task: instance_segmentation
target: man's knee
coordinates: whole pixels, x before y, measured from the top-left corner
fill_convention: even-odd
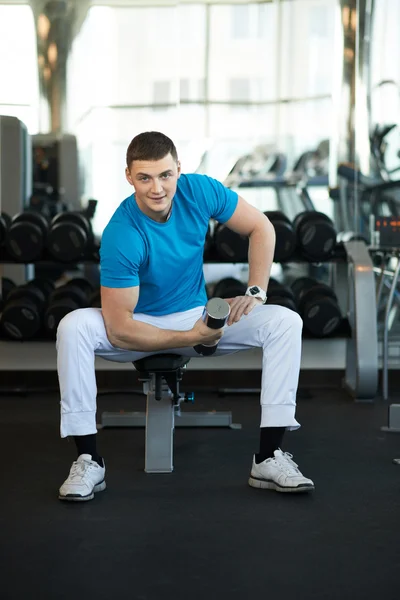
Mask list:
[[[57,329],[57,344],[61,339],[70,338],[78,334],[82,334],[86,336],[96,335],[100,328],[104,328],[104,324],[100,309],[94,308],[84,308],[75,310],[67,314],[60,322]]]
[[[298,313],[288,308],[281,306],[275,305],[274,308],[276,311],[274,321],[279,329],[285,330],[285,331],[289,330],[293,332],[301,333],[303,325],[302,319]]]

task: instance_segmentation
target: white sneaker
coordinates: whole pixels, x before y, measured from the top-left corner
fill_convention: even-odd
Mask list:
[[[91,454],[83,454],[78,457],[77,461],[73,462],[69,475],[59,490],[59,499],[70,501],[87,501],[93,499],[94,493],[102,491],[106,488],[105,477],[105,465],[102,467],[96,462],[92,460]]]
[[[293,456],[286,452],[284,453],[279,449],[274,452],[274,457],[268,459],[257,465],[253,456],[253,463],[250,477],[248,482],[250,486],[257,488],[270,489],[280,492],[309,492],[315,489],[313,481],[303,476],[299,469],[297,464],[292,460]]]

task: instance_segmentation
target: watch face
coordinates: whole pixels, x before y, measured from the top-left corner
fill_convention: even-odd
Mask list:
[[[249,290],[249,292],[253,295],[254,295],[260,292],[260,288],[257,286],[252,286]]]

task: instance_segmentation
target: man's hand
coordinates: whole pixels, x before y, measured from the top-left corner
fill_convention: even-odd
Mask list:
[[[233,323],[238,322],[243,315],[249,314],[252,309],[256,306],[262,305],[263,301],[259,298],[254,298],[250,296],[239,296],[232,298],[225,298],[225,301],[229,303],[231,310],[227,323],[228,326],[232,325]]]
[[[218,342],[221,338],[223,334],[223,329],[213,329],[207,326],[201,317],[194,325],[190,333],[193,335],[193,340],[192,345],[194,346],[199,344],[210,345]]]

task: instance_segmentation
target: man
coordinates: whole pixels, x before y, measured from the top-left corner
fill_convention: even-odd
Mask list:
[[[307,492],[314,489],[313,482],[303,476],[289,454],[279,450],[285,430],[295,430],[300,426],[295,417],[296,393],[300,365],[302,321],[296,313],[280,306],[264,305],[275,243],[274,228],[266,216],[219,182],[204,175],[183,175],[174,143],[160,132],[147,132],[134,137],[127,150],[126,179],[136,192],[121,203],[103,232],[101,247],[101,293],[102,309],[90,308],[73,311],[60,322],[57,337],[58,367],[61,396],[61,437],[74,436],[78,456],[59,492],[60,500],[83,501],[93,499],[94,493],[105,489],[105,464],[96,447],[96,384],[94,364],[95,355],[111,361],[130,362],[155,353],[175,353],[192,357],[199,355],[194,348],[197,344],[211,345],[219,340],[216,356],[256,347],[263,347],[260,450],[253,458],[249,482],[250,486],[285,492]],[[239,234],[249,236],[249,280],[247,294],[228,300],[231,310],[227,326],[219,330],[208,329],[201,317],[207,299],[203,274],[203,247],[210,217],[224,224]]]

